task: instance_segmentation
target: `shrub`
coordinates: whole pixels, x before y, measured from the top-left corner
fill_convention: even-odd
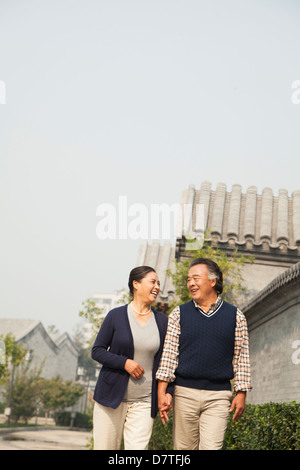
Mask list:
[[[258,405],[247,404],[243,415],[237,422],[233,422],[230,417],[224,438],[223,450],[300,450],[300,403],[293,402],[289,403],[270,403]],[[156,417],[154,424],[153,431],[149,446],[149,450],[172,450],[172,413],[170,413],[168,422],[164,425],[162,424],[159,416]]]
[[[91,429],[92,427],[92,416],[87,414],[76,412],[75,419],[74,417],[73,423],[73,427],[78,428]],[[70,426],[71,424],[71,412],[69,411],[62,411],[64,412],[56,413],[55,416],[55,421],[56,425],[63,426]]]
[[[235,423],[229,420],[225,435],[223,448],[226,450],[300,450],[300,403],[293,402],[289,403],[273,403],[272,402],[259,405],[254,405],[248,404],[242,417]]]

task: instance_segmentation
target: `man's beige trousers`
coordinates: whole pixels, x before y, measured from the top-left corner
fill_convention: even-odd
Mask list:
[[[221,450],[223,443],[224,435],[227,425],[232,396],[231,391],[212,391],[195,389],[179,386],[175,386],[173,405],[173,414],[174,450]]]
[[[94,408],[93,423],[94,450],[119,450],[121,445],[122,437],[124,431],[124,444],[125,450],[147,450],[149,441],[151,437],[154,419],[151,416],[151,404],[143,402],[128,403],[122,402],[117,409],[103,406],[95,402]]]

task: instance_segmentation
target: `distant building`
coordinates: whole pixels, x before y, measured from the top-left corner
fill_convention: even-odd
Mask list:
[[[120,302],[126,291],[122,290],[118,290],[111,293],[96,293],[91,296],[91,300],[94,301],[97,307],[102,309],[103,310],[100,316],[104,318],[110,310],[120,305]]]
[[[6,336],[9,332],[14,336],[17,343],[25,345],[32,357],[32,364],[39,366],[43,365],[41,376],[47,378],[51,378],[59,375],[65,380],[75,380],[79,353],[75,344],[67,333],[54,336],[48,334],[41,322],[37,320],[15,319],[0,319],[0,335]]]
[[[96,306],[102,310],[102,312],[99,317],[100,319],[104,319],[108,312],[112,309],[119,306],[122,299],[126,293],[125,290],[119,290],[109,293],[94,293],[89,299],[94,302]],[[83,347],[88,347],[91,340],[95,335],[93,328],[93,326],[90,322],[86,321],[83,325],[81,329],[82,336],[83,340]]]

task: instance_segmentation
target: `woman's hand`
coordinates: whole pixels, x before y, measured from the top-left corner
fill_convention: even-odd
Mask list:
[[[130,359],[127,359],[124,367],[127,372],[135,379],[139,379],[143,376],[145,371],[144,370],[142,366],[135,361]]]
[[[172,395],[167,393],[163,395],[161,394],[158,395],[158,405],[160,417],[163,424],[165,424],[165,422],[169,420],[168,416],[169,412],[172,408]]]

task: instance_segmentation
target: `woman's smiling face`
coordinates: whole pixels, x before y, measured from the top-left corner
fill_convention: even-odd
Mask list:
[[[133,281],[133,285],[135,290],[135,294],[139,297],[139,299],[149,303],[151,303],[155,301],[160,291],[160,283],[157,274],[154,272],[150,272],[140,281]]]

